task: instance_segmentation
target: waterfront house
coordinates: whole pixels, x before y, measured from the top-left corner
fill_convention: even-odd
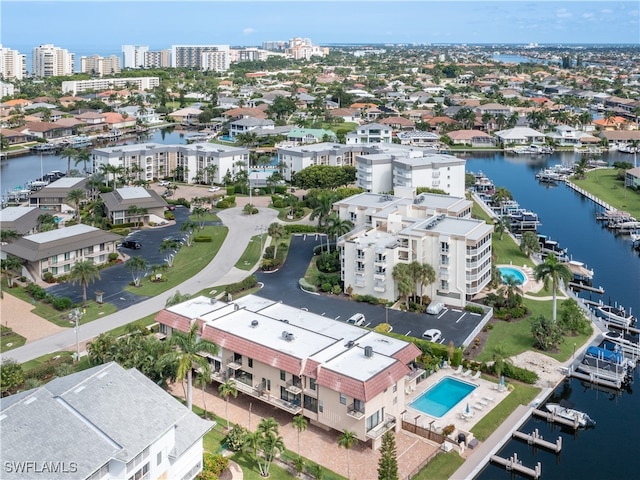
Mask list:
[[[346,145],[363,145],[385,143],[392,143],[392,127],[376,123],[371,123],[359,126],[353,131],[346,134]]]
[[[545,134],[528,127],[515,127],[508,129],[499,131],[494,134],[499,140],[499,141],[505,145],[519,145],[535,143],[545,143]]]
[[[635,188],[636,190],[640,190],[640,167],[634,167],[636,168],[629,169],[625,171],[625,188]]]
[[[447,134],[451,140],[453,145],[460,145],[474,147],[493,147],[495,142],[494,137],[480,130],[454,130]]]
[[[28,142],[32,138],[30,134],[19,131],[15,129],[0,128],[0,135],[7,141],[8,145],[15,145],[24,143]]]
[[[324,129],[296,128],[292,128],[287,134],[287,142],[293,142],[297,145],[304,144],[317,143],[323,141],[337,141],[337,137],[333,131]]]
[[[249,117],[245,117],[229,123],[229,136],[234,139],[236,136],[260,129],[261,130],[273,130],[275,126],[274,120]]]
[[[38,217],[49,212],[36,207],[24,207],[20,206],[16,207],[11,206],[0,209],[0,229],[3,231],[14,231],[21,235],[29,235],[37,232],[38,222]]]
[[[103,200],[107,216],[112,224],[115,225],[126,223],[147,223],[150,221],[156,223],[164,222],[164,211],[168,204],[157,192],[140,187],[124,187],[115,189],[114,191],[100,194],[100,198]],[[139,209],[144,209],[143,213],[136,211],[132,211],[130,207],[136,207]]]
[[[27,121],[23,127],[15,128],[19,131],[24,134],[46,140],[52,140],[63,137],[73,135],[75,130],[74,128],[57,122]]]
[[[186,332],[194,321],[198,323],[200,338],[216,343],[220,349],[216,355],[207,354],[213,372],[212,379],[218,382],[233,381],[239,392],[293,415],[302,414],[314,425],[329,429],[352,431],[358,439],[375,449],[380,446],[382,434],[389,430],[399,431],[405,406],[405,392],[423,379],[424,370],[412,367],[421,350],[411,343],[383,335],[284,304],[254,295],[249,295],[228,303],[201,296],[164,309],[156,317],[161,333],[169,336],[176,330]]]
[[[33,207],[39,207],[45,210],[57,212],[68,213],[73,212],[75,207],[69,204],[66,198],[71,190],[77,189],[86,190],[85,186],[87,179],[84,177],[63,177],[47,185],[41,189],[31,194],[29,198],[29,204]]]
[[[54,379],[42,386],[2,398],[0,404],[3,433],[2,459],[4,480],[42,480],[57,478],[101,480],[132,479],[176,479],[193,480],[203,469],[203,437],[215,424],[200,418],[136,369],[126,370],[113,361],[76,373]]]
[[[84,224],[78,224],[71,226],[25,236],[15,240],[8,244],[3,246],[3,251],[13,255],[25,261],[28,273],[34,278],[41,278],[49,271],[54,277],[70,273],[73,264],[82,261],[89,260],[98,265],[107,263],[109,253],[117,252],[116,245],[121,241],[122,237]]]
[[[176,110],[168,114],[176,123],[185,124],[199,123],[198,116],[203,113],[202,109],[191,107],[188,107]]]

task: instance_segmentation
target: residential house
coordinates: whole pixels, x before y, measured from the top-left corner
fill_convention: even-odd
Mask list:
[[[198,108],[188,107],[176,110],[168,114],[175,122],[182,124],[186,124],[199,123],[198,117],[204,111]]]
[[[66,198],[71,190],[79,189],[85,191],[87,178],[83,177],[63,177],[47,185],[39,190],[32,193],[29,197],[29,205],[33,207],[38,207],[48,211],[62,212],[63,213],[73,212],[75,207],[68,202]]]
[[[572,146],[584,144],[596,144],[600,142],[600,138],[595,137],[589,134],[567,125],[558,125],[553,129],[555,130],[545,135],[546,137],[553,141],[557,146]]]
[[[378,121],[379,124],[388,126],[392,127],[395,131],[407,131],[415,129],[415,122],[407,118],[398,116],[389,117],[383,118]]]
[[[414,196],[415,189],[396,189],[401,195],[409,193],[406,198],[368,193],[358,194],[333,204],[341,219],[352,221],[356,227],[338,239],[342,269],[341,274],[346,291],[360,295],[370,295],[389,301],[395,301],[399,296],[397,284],[392,275],[395,265],[415,261],[433,266],[436,276],[435,283],[423,286],[419,294],[428,295],[432,301],[463,307],[491,281],[491,238],[494,227],[481,220],[471,219],[472,202],[462,197],[425,194]]]
[[[49,212],[36,207],[25,207],[21,206],[15,207],[9,206],[0,210],[0,230],[5,231],[14,231],[19,235],[29,235],[37,232],[38,222],[38,217]]]
[[[513,145],[537,143],[544,143],[545,139],[545,134],[528,127],[516,127],[499,131],[494,134],[499,140],[499,141],[505,145]]]
[[[332,117],[344,119],[345,122],[355,123],[359,123],[361,118],[360,110],[356,109],[348,108],[336,108],[328,111],[327,114]]]
[[[487,104],[480,105],[475,109],[477,113],[481,115],[488,114],[494,116],[503,115],[506,119],[511,115],[512,111],[510,107],[497,103],[489,103]]]
[[[490,147],[494,146],[494,138],[490,135],[480,130],[457,130],[446,133],[454,145],[461,145],[473,147]]]
[[[635,188],[636,190],[640,190],[640,167],[636,167],[631,169],[626,170],[625,175],[625,188]]]
[[[3,424],[3,444],[2,448],[3,480],[45,480],[53,478],[104,480],[129,479],[195,479],[203,468],[203,437],[215,424],[202,419],[134,368],[126,370],[113,361],[71,375],[55,378],[45,385],[0,399],[0,414]]]
[[[75,128],[67,126],[58,122],[27,121],[23,127],[19,127],[15,129],[26,135],[46,140],[52,140],[67,136],[74,135],[75,133]]]
[[[112,224],[116,225],[125,223],[147,223],[152,222],[156,224],[160,223],[164,221],[164,211],[168,204],[157,192],[140,187],[129,187],[118,188],[111,192],[103,193],[99,196],[103,200],[107,216]]]
[[[392,128],[378,123],[372,123],[359,126],[353,131],[346,134],[346,145],[363,145],[383,143],[392,143]]]
[[[606,139],[611,146],[626,146],[634,142],[640,142],[640,130],[606,130],[600,132],[599,135],[601,138]]]
[[[82,261],[89,260],[98,265],[108,263],[108,254],[117,252],[116,245],[122,240],[121,236],[82,224],[71,226],[25,236],[17,239],[8,244],[3,246],[3,251],[26,261],[27,271],[35,278],[42,278],[48,271],[55,277],[68,274],[75,263]]]
[[[424,147],[431,147],[435,149],[440,139],[440,135],[436,134],[436,133],[419,130],[410,130],[406,131],[402,131],[397,133],[396,137],[402,145],[412,145]]]
[[[135,120],[147,125],[151,125],[163,122],[160,116],[153,107],[149,106],[145,106],[144,109],[136,105],[132,106],[127,106],[118,108],[117,111],[119,113],[123,116],[127,115],[130,118],[134,118]]]
[[[30,134],[26,133],[13,129],[0,128],[0,135],[7,141],[8,145],[15,145],[25,143],[30,141],[32,137]]]
[[[224,112],[224,117],[235,120],[244,118],[248,118],[267,119],[267,114],[262,110],[258,108],[250,108],[245,107],[241,108],[232,108]]]
[[[156,317],[161,332],[170,335],[175,331],[186,331],[194,321],[198,323],[200,337],[219,346],[219,354],[207,355],[213,371],[212,379],[218,382],[232,381],[240,392],[268,405],[293,415],[304,415],[312,424],[341,432],[348,428],[362,442],[374,449],[380,447],[382,435],[389,430],[399,431],[405,406],[406,391],[424,378],[424,370],[413,368],[413,363],[420,354],[420,350],[411,343],[338,321],[275,301],[249,294],[230,303],[201,296],[162,310]]]
[[[287,141],[292,142],[296,145],[304,144],[317,143],[325,141],[332,142],[338,141],[334,131],[323,129],[297,128],[292,128],[287,134]]]
[[[136,118],[127,116],[126,119],[121,113],[115,112],[106,112],[105,115],[105,121],[108,126],[108,130],[113,130],[130,129],[135,128],[136,124]]]
[[[271,130],[276,126],[273,120],[247,117],[229,123],[229,137],[234,138],[238,135],[250,132],[250,131],[258,129]]]

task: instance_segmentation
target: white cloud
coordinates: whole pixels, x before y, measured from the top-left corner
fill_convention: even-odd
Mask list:
[[[573,14],[566,9],[562,8],[556,11],[556,16],[559,18],[569,18],[573,16]]]
[[[592,13],[583,13],[582,16],[582,18],[587,19],[592,19],[596,16]]]
[[[601,13],[604,14],[609,14],[613,13],[613,10],[609,9],[605,9],[601,10]]]
[[[255,33],[255,29],[250,27],[248,27],[243,29],[243,34],[248,35]]]

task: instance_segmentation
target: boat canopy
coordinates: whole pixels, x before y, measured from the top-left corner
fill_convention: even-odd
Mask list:
[[[618,351],[613,351],[605,349],[600,347],[591,346],[587,348],[586,355],[608,361],[613,362],[617,364],[621,364],[624,359],[622,353]]]

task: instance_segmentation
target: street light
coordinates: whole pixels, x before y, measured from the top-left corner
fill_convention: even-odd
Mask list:
[[[75,326],[74,328],[76,340],[76,362],[78,362],[80,354],[79,343],[79,321],[83,314],[78,307],[74,311],[69,313],[69,319],[75,321]]]

